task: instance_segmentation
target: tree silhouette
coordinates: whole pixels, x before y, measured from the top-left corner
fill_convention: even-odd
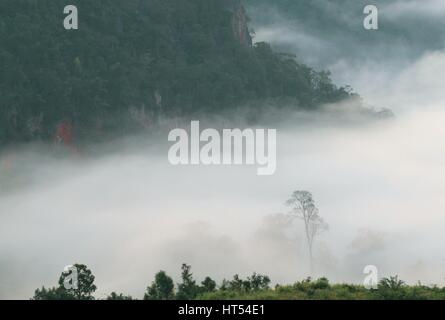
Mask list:
[[[199,293],[200,289],[196,282],[193,278],[193,274],[191,272],[191,266],[186,264],[183,264],[181,268],[182,270],[181,279],[182,277],[182,282],[178,284],[178,288],[177,299],[182,300],[190,300],[196,298],[196,297]]]
[[[314,241],[317,235],[324,231],[328,229],[328,225],[324,221],[319,215],[319,211],[315,204],[313,197],[311,193],[307,191],[294,191],[291,196],[286,202],[287,206],[291,207],[290,213],[292,217],[296,217],[301,219],[304,221],[305,233],[309,254],[309,264],[310,272],[312,275],[313,269],[313,247]]]
[[[216,289],[216,282],[209,277],[206,277],[202,283],[201,282],[202,287],[202,291],[205,292],[214,292]]]
[[[152,285],[148,287],[146,292],[144,296],[144,300],[168,300],[174,298],[174,283],[171,277],[170,277],[163,271],[159,271],[155,276],[155,280]]]
[[[86,265],[80,264],[74,264],[74,266],[77,270],[77,286],[71,289],[66,289],[64,286],[65,279],[70,275],[64,272],[63,272],[59,279],[59,286],[60,290],[65,289],[67,293],[72,295],[78,300],[92,300],[95,298],[91,295],[96,291],[97,287],[94,284],[95,277],[92,273],[90,269],[88,269]]]
[[[123,293],[117,294],[116,292],[112,292],[109,296],[107,296],[106,300],[133,300],[133,298],[131,296],[122,294]]]
[[[47,288],[43,287],[40,289],[36,289],[33,296],[32,300],[75,300],[75,296],[69,293],[63,288]]]
[[[69,281],[71,274],[64,271],[59,278],[58,287],[48,288],[43,287],[40,289],[36,289],[32,299],[35,300],[94,300],[93,294],[97,288],[94,284],[95,277],[87,266],[82,264],[75,264],[72,266],[76,269],[77,279],[72,281]],[[69,289],[65,288],[65,282],[69,282],[73,287]]]

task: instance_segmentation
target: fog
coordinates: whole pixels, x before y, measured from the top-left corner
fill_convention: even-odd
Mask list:
[[[208,275],[220,281],[237,273],[245,277],[255,271],[269,275],[274,283],[292,283],[308,275],[308,258],[301,221],[290,223],[286,216],[289,210],[284,204],[294,190],[308,190],[313,194],[321,215],[330,227],[315,243],[315,276],[326,276],[333,282],[363,282],[365,265],[377,265],[380,277],[398,274],[406,282],[444,285],[445,258],[442,254],[445,241],[443,232],[445,201],[443,194],[445,177],[443,144],[445,116],[442,74],[445,74],[445,52],[439,48],[418,48],[414,55],[398,55],[404,48],[398,47],[382,61],[384,47],[364,59],[360,49],[344,61],[341,52],[327,60],[335,80],[351,84],[369,104],[393,109],[397,116],[393,119],[365,122],[348,119],[335,113],[286,114],[287,120],[278,122],[264,115],[260,126],[278,129],[277,148],[277,172],[271,176],[256,176],[256,166],[171,166],[167,158],[168,147],[167,133],[131,137],[105,145],[91,146],[80,155],[71,157],[55,153],[52,147],[37,145],[5,150],[0,157],[0,298],[30,298],[37,287],[55,285],[64,266],[78,262],[88,265],[96,276],[96,297],[103,298],[112,291],[127,293],[140,298],[158,270],[164,270],[178,281],[181,263],[191,264],[194,275],[199,281]],[[302,30],[283,40],[296,48],[302,40],[312,44],[305,48],[315,66],[324,67],[325,41],[311,36]],[[415,9],[408,1],[392,1],[390,15],[394,19]],[[418,15],[427,17],[440,15],[443,4],[438,0],[427,4]],[[275,31],[265,24],[257,36],[266,38]],[[281,16],[281,30],[294,30]],[[241,121],[223,123],[225,127],[244,125]],[[223,124],[207,121],[206,125],[218,127]]]
[[[259,0],[246,0],[252,27],[255,31],[255,42],[265,41],[271,43],[276,50],[297,54],[298,59],[318,69],[330,70],[335,83],[341,85],[351,85],[369,104],[393,109],[397,114],[403,113],[412,107],[419,108],[418,103],[425,105],[424,97],[434,104],[441,92],[437,87],[441,84],[440,72],[432,72],[427,68],[443,63],[442,52],[445,45],[444,21],[445,3],[439,0],[409,1],[403,0],[377,0],[373,2],[379,10],[379,29],[375,31],[368,31],[363,28],[363,8],[370,2],[365,0],[349,0],[341,1],[321,0],[292,2],[285,0],[277,0],[272,3]],[[406,74],[421,71],[425,74]],[[417,78],[422,78],[422,82],[416,83]],[[415,104],[410,100],[415,99]]]

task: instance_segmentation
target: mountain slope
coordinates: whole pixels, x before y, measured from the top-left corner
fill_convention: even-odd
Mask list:
[[[289,56],[275,54],[267,43],[251,44],[246,24],[247,20],[242,4],[236,0],[103,0],[99,1],[81,0],[70,1],[79,9],[79,30],[64,30],[63,25],[63,3],[51,0],[5,0],[0,3],[2,18],[0,25],[0,144],[53,139],[58,131],[73,127],[78,137],[90,139],[106,136],[111,132],[118,135],[150,126],[161,116],[184,116],[200,113],[213,113],[234,108],[253,100],[292,98],[297,107],[312,109],[323,103],[339,101],[350,95],[346,90],[333,85],[327,73],[318,73]]]

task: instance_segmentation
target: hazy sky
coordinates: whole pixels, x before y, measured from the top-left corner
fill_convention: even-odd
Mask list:
[[[321,215],[331,227],[317,241],[315,250],[317,275],[325,275],[334,281],[363,281],[362,269],[368,264],[377,265],[381,277],[396,274],[407,281],[444,284],[445,266],[443,226],[445,222],[443,188],[445,177],[444,126],[445,114],[442,76],[445,72],[445,52],[443,46],[421,47],[414,43],[407,43],[418,51],[407,55],[405,44],[393,42],[398,34],[387,34],[384,23],[378,32],[383,34],[379,48],[367,55],[356,42],[361,30],[350,38],[340,35],[341,41],[350,41],[347,55],[341,48],[331,51],[325,48],[335,47],[336,38],[317,30],[305,30],[305,21],[291,21],[270,7],[267,20],[258,13],[249,14],[263,23],[254,22],[258,39],[268,40],[278,47],[284,45],[315,66],[332,68],[334,79],[353,85],[370,104],[393,109],[397,115],[393,120],[357,124],[345,123],[335,116],[297,114],[287,115],[288,121],[279,124],[263,119],[264,124],[278,129],[276,175],[262,177],[256,176],[256,167],[172,167],[167,160],[167,136],[130,138],[112,145],[114,152],[101,152],[111,146],[96,146],[93,151],[101,156],[70,159],[54,157],[40,147],[3,153],[0,158],[0,298],[30,298],[37,287],[55,285],[64,266],[77,262],[87,264],[96,276],[99,299],[114,290],[141,297],[157,271],[164,269],[177,280],[182,262],[190,263],[198,280],[210,275],[218,280],[232,277],[236,272],[244,276],[255,271],[268,274],[274,282],[291,283],[307,275],[307,258],[301,223],[289,224],[282,215],[289,211],[283,204],[294,190],[308,190],[313,193]],[[419,1],[388,1],[380,13],[396,25],[409,15],[426,22],[415,29],[436,25],[430,22],[443,20],[445,5],[442,1],[422,1],[423,6],[415,6]],[[338,17],[353,24],[359,17],[349,17],[349,11]],[[443,34],[435,33],[438,42],[443,41]],[[313,1],[319,5],[325,1]]]

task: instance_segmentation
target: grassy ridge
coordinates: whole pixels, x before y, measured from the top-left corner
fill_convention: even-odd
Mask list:
[[[292,285],[277,286],[275,289],[267,289],[255,291],[242,291],[220,290],[198,296],[198,299],[207,300],[310,300],[441,300],[445,299],[445,288],[440,288],[435,286],[431,287],[419,284],[414,286],[408,286],[396,278],[384,279],[379,283],[378,288],[370,290],[361,285],[343,284],[330,284],[327,279],[322,278],[315,281],[305,280]]]
[[[255,273],[245,279],[235,275],[232,280],[223,280],[219,286],[208,276],[200,284],[195,280],[191,271],[191,265],[182,264],[181,282],[175,285],[174,280],[163,271],[158,272],[143,296],[143,300],[445,300],[445,287],[441,288],[437,286],[427,286],[420,284],[410,286],[396,276],[381,279],[374,289],[367,289],[364,285],[344,284],[330,284],[328,278],[322,278],[315,280],[308,278],[291,285],[277,285],[273,288],[270,287],[271,280],[268,276]],[[78,271],[78,287],[74,289],[66,289],[65,285],[70,274],[61,273],[58,287],[45,289],[45,287],[35,290],[32,300],[95,300],[93,294],[97,288],[94,283],[95,277],[86,265],[79,264],[73,265]],[[134,300],[131,296],[120,293],[113,292],[105,298],[111,300]]]

